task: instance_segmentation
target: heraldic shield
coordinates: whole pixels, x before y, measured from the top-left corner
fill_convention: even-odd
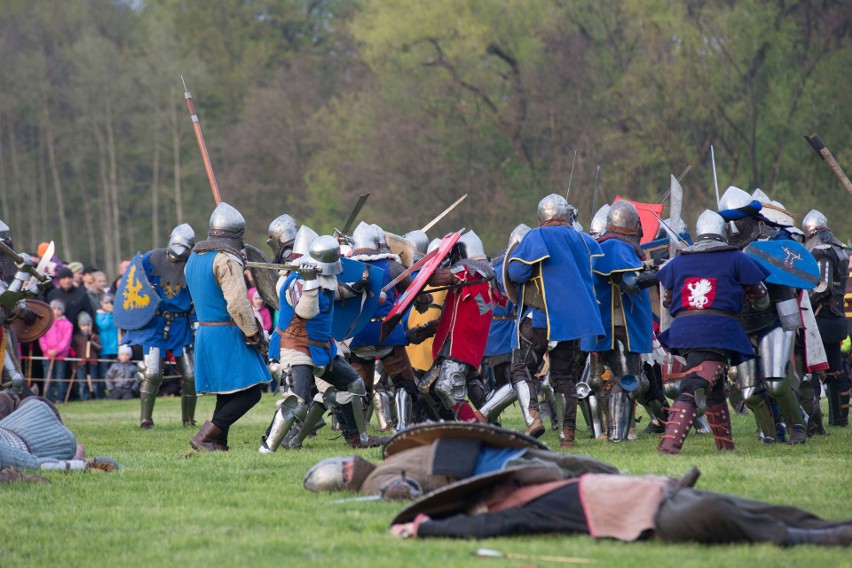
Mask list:
[[[337,275],[338,282],[347,283],[354,283],[367,276],[369,280],[369,284],[360,295],[346,299],[336,300],[334,308],[334,317],[332,327],[332,335],[336,341],[343,341],[355,336],[359,332],[369,323],[378,305],[384,276],[384,270],[378,267],[347,258],[340,258],[344,272]]]
[[[156,313],[160,302],[160,298],[149,281],[142,265],[142,254],[137,252],[120,280],[117,290],[114,306],[114,323],[119,329],[134,330],[144,327],[153,317]]]
[[[765,280],[773,284],[788,286],[803,289],[813,289],[819,281],[820,274],[818,264],[810,252],[802,245],[795,241],[785,239],[783,240],[755,241],[746,246],[742,251],[754,259],[771,273]]]

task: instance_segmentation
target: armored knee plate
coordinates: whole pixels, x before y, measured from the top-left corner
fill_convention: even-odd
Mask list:
[[[441,401],[447,409],[451,409],[457,404],[465,400],[467,396],[466,379],[470,366],[462,362],[450,359],[444,359],[441,363],[439,373],[435,385],[435,391]]]
[[[501,413],[516,400],[518,400],[518,396],[510,384],[506,384],[494,391],[485,403],[480,409],[481,414],[490,422],[496,421]]]
[[[276,452],[284,438],[290,430],[297,419],[303,419],[307,413],[307,404],[294,394],[288,394],[278,402],[275,413],[265,436],[262,437],[258,453],[265,454]]]
[[[410,393],[409,393],[403,388],[398,388],[395,393],[395,403],[397,411],[397,420],[396,431],[400,432],[410,427],[413,407],[413,400]]]

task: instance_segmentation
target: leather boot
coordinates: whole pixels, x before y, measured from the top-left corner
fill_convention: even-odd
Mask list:
[[[669,419],[666,423],[666,431],[662,438],[658,448],[659,454],[667,454],[676,455],[680,453],[683,444],[691,426],[697,415],[697,408],[693,403],[677,400],[670,410],[669,415]]]
[[[569,449],[574,447],[574,427],[568,426],[563,426],[560,438],[559,447],[565,449]]]
[[[345,433],[344,437],[347,443],[353,448],[357,449],[379,447],[383,446],[391,437],[378,437],[370,435],[366,435],[366,441],[362,440],[358,432],[356,431],[349,433]]]
[[[732,435],[730,415],[727,403],[724,401],[720,403],[708,405],[706,409],[706,415],[713,437],[715,441],[717,450],[722,451],[735,449],[735,445],[732,439]]]
[[[799,545],[811,545],[834,546],[848,547],[852,542],[852,524],[844,524],[839,526],[829,528],[815,529],[787,528],[785,537],[782,544],[786,546]]]
[[[211,421],[206,421],[198,433],[190,440],[190,445],[193,449],[213,452],[214,451],[228,451],[228,446],[218,443],[218,437],[222,434],[222,430],[214,425]]]
[[[538,409],[529,409],[528,411],[533,420],[526,428],[525,433],[526,434],[534,438],[539,438],[544,434],[545,430]]]

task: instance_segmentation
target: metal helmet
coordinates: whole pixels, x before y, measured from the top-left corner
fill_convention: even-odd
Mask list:
[[[277,257],[283,249],[292,246],[296,237],[297,229],[295,220],[289,214],[283,214],[272,221],[268,228],[268,237],[266,241]]]
[[[697,240],[712,239],[727,242],[727,236],[726,223],[722,217],[716,212],[707,209],[702,212],[697,221],[695,230]]]
[[[0,219],[0,240],[7,242],[11,241],[11,231],[8,225]]]
[[[383,252],[387,252],[390,250],[387,241],[384,229],[380,226],[374,223],[372,226],[375,232],[375,236],[377,244],[377,250]]]
[[[803,219],[802,224],[802,230],[805,234],[806,237],[810,237],[819,230],[826,230],[830,228],[829,225],[828,220],[824,214],[817,210],[813,209],[807,213]]]
[[[436,238],[429,243],[429,244],[427,248],[427,254],[438,248],[440,244],[442,239]]]
[[[573,212],[574,210],[563,196],[556,194],[550,194],[542,199],[538,204],[537,213],[537,217],[540,224],[553,219],[562,219],[569,222],[573,221]]]
[[[352,250],[379,250],[379,245],[375,226],[366,223],[362,221],[358,225],[353,232],[351,236],[352,240]]]
[[[170,260],[174,262],[185,260],[188,258],[195,244],[195,232],[189,224],[184,223],[174,228],[171,232],[167,249],[167,255]]]
[[[667,226],[680,235],[684,234],[688,232],[686,223],[681,217],[678,221],[677,226],[673,224],[670,217],[663,221]],[[661,223],[657,233],[656,238],[662,238],[668,236],[668,233],[662,223]]]
[[[521,242],[528,232],[533,229],[526,225],[522,223],[515,227],[510,234],[508,243],[507,250],[511,249],[513,246]]]
[[[612,204],[606,218],[606,224],[607,228],[615,228],[622,234],[636,233],[641,231],[641,221],[636,207],[631,203],[625,200],[618,200]]]
[[[344,490],[357,491],[362,485],[367,476],[375,469],[375,465],[357,455],[352,456],[327,458],[317,463],[309,469],[304,478],[303,483],[305,489],[316,492],[331,492]],[[351,473],[348,480],[344,480],[344,467],[351,464]]]
[[[610,210],[610,205],[605,204],[596,212],[591,222],[589,230],[589,234],[594,237],[602,236],[606,232],[607,217]]]
[[[426,254],[429,243],[428,235],[423,231],[418,229],[405,233],[403,237],[411,242],[415,247],[415,251],[421,254]]]
[[[742,208],[750,204],[753,200],[751,196],[743,190],[734,186],[729,186],[719,200],[719,210],[729,210]]]
[[[329,235],[324,235],[315,239],[310,246],[308,257],[310,262],[316,263],[323,276],[330,276],[338,274],[343,271],[342,264],[340,260],[340,244],[335,238]]]
[[[487,258],[482,241],[475,232],[472,230],[463,234],[459,240],[457,245],[460,249],[462,258],[471,259],[483,259]]]
[[[305,256],[309,254],[312,243],[318,238],[318,234],[306,225],[302,225],[296,233],[294,240],[291,258],[295,260],[300,257]]]
[[[208,233],[212,236],[218,236],[223,233],[226,236],[242,236],[245,229],[245,220],[239,211],[225,202],[221,202],[216,208],[210,218]]]
[[[751,199],[754,201],[758,201],[762,203],[768,203],[772,201],[767,194],[760,188],[756,188],[752,194]]]

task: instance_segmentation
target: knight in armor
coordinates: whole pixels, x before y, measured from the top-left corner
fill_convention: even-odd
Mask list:
[[[802,230],[805,235],[805,245],[817,261],[820,271],[819,284],[810,291],[810,298],[829,365],[825,378],[828,388],[829,425],[847,427],[850,397],[850,380],[843,368],[840,343],[845,339],[848,333],[848,326],[844,310],[844,298],[848,277],[848,258],[843,245],[831,232],[826,216],[817,210],[811,210],[802,220]],[[820,381],[812,381],[815,392],[816,404],[811,404],[812,414],[819,412]]]
[[[514,303],[508,301],[506,306],[495,305],[488,345],[501,346],[500,352],[508,348],[508,361],[505,354],[495,356],[495,376],[501,379],[489,399],[480,411],[487,420],[493,421],[500,412],[515,400],[519,402],[526,426],[525,434],[538,438],[545,432],[540,413],[540,406],[534,377],[540,368],[547,349],[547,323],[541,310],[527,308],[527,313],[519,319]],[[509,240],[509,248],[518,244],[531,229],[522,223],[512,231]],[[505,291],[503,280],[505,257],[498,257],[493,264],[501,291]],[[552,400],[553,391],[548,378],[542,388]]]
[[[296,221],[289,215],[283,214],[272,221],[268,228],[268,237],[266,241],[268,245],[272,248],[274,254],[273,263],[286,264],[292,260],[292,255],[297,232]]]
[[[653,351],[653,324],[649,288],[657,283],[654,273],[644,269],[645,253],[639,246],[642,235],[642,228],[639,215],[634,205],[624,199],[613,203],[608,211],[605,233],[597,240],[604,255],[594,258],[593,267],[596,296],[599,302],[604,334],[596,338],[586,338],[581,343],[581,350],[595,353],[591,360],[591,379],[594,384],[607,366],[612,374],[608,398],[600,402],[608,405],[609,425],[608,440],[614,442],[627,441],[634,420],[633,411],[635,400],[641,402],[651,416],[665,422],[664,399],[649,396],[648,380],[644,373],[642,355]]]
[[[52,279],[46,275],[43,284],[29,274],[34,262],[27,254],[19,255],[25,263],[18,266],[13,256],[4,251],[0,251],[0,310],[0,362],[2,362],[2,374],[0,374],[0,388],[10,388],[16,395],[28,395],[29,391],[24,384],[24,378],[18,356],[19,348],[18,339],[12,325],[15,320],[19,320],[28,326],[43,327],[39,334],[28,338],[32,341],[46,331],[49,325],[38,326],[36,320],[49,320],[50,308],[44,313],[35,312],[30,300],[41,295],[52,286]],[[13,250],[11,229],[0,219],[0,239],[9,249]]]
[[[216,405],[211,420],[207,421],[189,443],[193,449],[207,451],[228,451],[228,438],[230,427],[255,405],[261,399],[261,386],[269,382],[271,378],[263,357],[268,347],[268,340],[254,315],[243,276],[245,265],[243,234],[245,229],[245,219],[235,208],[223,202],[216,207],[210,219],[207,240],[196,243],[186,263],[186,283],[193,298],[198,322],[195,344],[195,385],[197,393],[216,393]]]
[[[153,428],[153,411],[163,378],[163,361],[169,351],[173,355],[183,382],[181,393],[181,419],[184,427],[195,425],[196,393],[192,347],[193,343],[193,330],[191,324],[193,317],[193,301],[185,278],[184,269],[195,244],[195,233],[189,224],[180,224],[172,230],[167,247],[152,250],[143,255],[141,263],[147,278],[160,299],[157,311],[148,323],[137,329],[126,331],[122,343],[134,348],[134,359],[140,361],[138,378],[141,384],[140,428],[147,429]]]
[[[576,211],[561,195],[551,194],[539,201],[537,212],[539,226],[526,233],[508,259],[508,280],[504,285],[523,285],[518,302],[523,305],[527,287],[536,286],[541,292],[544,308],[529,320],[519,321],[514,348],[521,349],[524,344],[519,336],[525,333],[525,329],[532,331],[539,349],[544,345],[549,361],[550,384],[559,430],[560,447],[573,448],[577,405],[576,383],[582,370],[582,362],[585,358],[580,350],[580,339],[605,334],[594,292],[591,267],[592,258],[601,255],[600,246],[592,238],[572,228]],[[519,313],[519,319],[525,317],[526,313]]]
[[[449,253],[450,263],[448,267],[440,267],[428,279],[429,286],[449,287],[439,319],[409,330],[409,338],[417,336],[414,342],[434,333],[432,353],[434,363],[419,381],[418,388],[428,402],[437,399],[441,406],[436,405],[433,411],[436,417],[449,417],[463,421],[485,421],[469,406],[468,395],[475,408],[480,408],[485,402],[485,391],[478,369],[481,363],[488,337],[493,306],[502,299],[495,283],[495,273],[488,261],[481,241],[474,231],[467,231]]]
[[[259,452],[265,454],[275,452],[298,421],[302,426],[290,436],[287,447],[300,448],[304,440],[313,430],[327,410],[340,406],[343,423],[343,434],[348,444],[354,448],[375,447],[386,440],[367,435],[361,399],[366,395],[366,388],[363,380],[338,350],[338,346],[332,335],[335,298],[352,297],[361,293],[367,282],[339,283],[336,276],[343,270],[340,260],[340,246],[333,236],[325,235],[315,239],[310,245],[308,254],[298,259],[299,269],[289,273],[280,288],[279,301],[279,323],[271,343],[273,347],[279,346],[279,361],[289,372],[290,387],[279,401],[271,422],[261,441]],[[311,396],[318,381],[326,383],[315,398]]]
[[[747,304],[740,316],[741,325],[757,349],[757,358],[736,365],[737,380],[747,406],[752,411],[764,442],[771,443],[781,438],[770,403],[775,400],[789,432],[789,441],[793,444],[804,443],[807,439],[802,412],[796,390],[796,380],[791,371],[791,364],[797,332],[802,327],[802,318],[796,290],[789,286],[766,283],[770,303]],[[755,241],[782,239],[791,239],[791,235],[761,214],[762,204],[740,188],[730,186],[720,198],[720,214],[728,223],[728,243],[740,249]]]
[[[679,454],[691,425],[698,416],[706,412],[717,450],[733,450],[735,446],[732,437],[730,416],[725,391],[728,364],[738,365],[755,357],[754,350],[737,318],[746,300],[760,307],[768,307],[769,299],[762,281],[768,274],[756,261],[727,243],[725,221],[715,212],[704,210],[696,224],[697,241],[659,269],[658,277],[665,294],[664,305],[673,317],[671,327],[660,335],[660,342],[672,353],[685,359],[687,368],[658,449],[661,454]]]
[[[379,420],[380,431],[387,431],[393,428],[389,396],[387,392],[374,386],[376,358],[379,358],[393,385],[393,394],[398,414],[397,431],[403,430],[410,425],[414,402],[418,395],[415,377],[406,349],[408,340],[401,324],[397,324],[384,340],[380,339],[382,322],[392,308],[398,296],[404,292],[412,282],[411,277],[407,277],[385,292],[387,298],[377,308],[370,321],[350,342],[350,363],[360,375],[366,385],[367,395]],[[361,222],[353,232],[350,258],[382,269],[384,274],[382,288],[406,270],[398,256],[387,249],[384,231],[379,227]],[[432,299],[422,294],[427,303]],[[418,296],[419,305],[424,304]]]
[[[384,460],[376,464],[357,456],[333,457],[318,462],[306,473],[303,484],[306,489],[316,492],[348,491],[368,495],[379,495],[386,500],[406,500],[437,490],[457,481],[488,472],[517,467],[552,467],[557,477],[567,479],[575,478],[585,473],[618,473],[616,468],[587,456],[552,452],[541,443],[527,436],[495,426],[472,423],[443,422],[420,425],[392,437],[384,449]]]

